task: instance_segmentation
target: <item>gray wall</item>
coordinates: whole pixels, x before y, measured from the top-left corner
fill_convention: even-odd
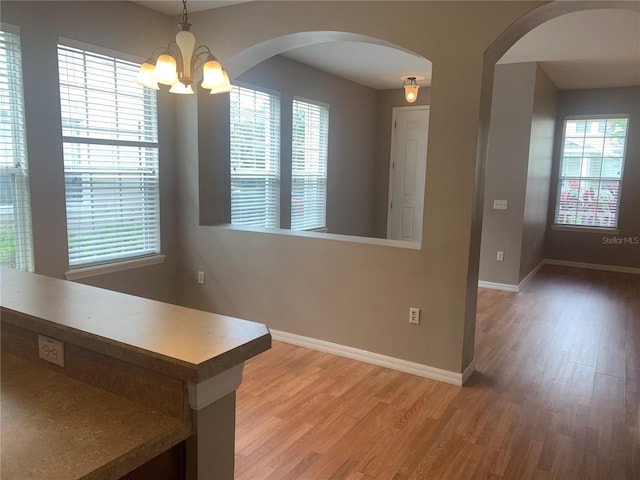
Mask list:
[[[404,95],[404,89],[381,90],[377,92],[377,115],[375,156],[376,168],[374,195],[374,208],[373,237],[386,238],[388,206],[389,180],[392,129],[393,107],[402,107],[411,106],[406,101]],[[418,99],[412,105],[430,105],[430,87],[421,87],[418,92]]]
[[[8,2],[2,1],[2,21],[19,26],[22,48],[25,112],[36,273],[61,278],[68,269],[65,198],[56,44],[58,35],[145,58],[158,45],[166,41],[167,34],[172,31],[172,22],[164,16],[127,2],[72,2],[68,3],[48,2]],[[174,125],[172,119],[173,99],[162,93],[159,97],[159,116],[162,250],[168,257],[164,264],[85,279],[81,282],[169,302],[175,299],[172,283],[175,277],[175,210],[173,137]]]
[[[486,174],[484,208],[479,278],[483,281],[515,285],[519,283],[520,261],[521,257],[524,209],[531,133],[531,119],[535,86],[536,63],[522,63],[509,65],[497,65],[495,71],[491,123],[489,129],[489,150]],[[496,199],[509,201],[508,210],[493,210],[493,202]],[[504,251],[504,261],[499,262],[496,258],[497,251]]]
[[[224,104],[224,96],[199,95],[199,99],[178,97],[163,105],[161,113],[161,135],[163,241],[165,249],[177,242],[179,278],[173,279],[168,265],[131,271],[104,280],[115,288],[124,280],[141,295],[160,296],[179,285],[178,301],[205,309],[262,322],[276,328],[460,373],[473,359],[473,331],[475,323],[475,250],[472,222],[484,52],[504,29],[543,2],[442,2],[302,2],[251,2],[189,15],[199,42],[212,46],[224,65],[237,65],[263,50],[272,39],[310,41],[299,32],[352,32],[381,39],[414,51],[434,63],[423,238],[420,250],[334,240],[234,230],[223,227],[200,226],[199,196],[211,186],[201,183],[201,158],[211,158],[213,138],[204,112]],[[34,155],[31,172],[38,220],[35,224],[37,259],[42,272],[59,277],[66,267],[65,217],[55,64],[55,33],[144,56],[175,32],[174,22],[136,5],[112,3],[2,3],[3,20],[24,26],[31,60],[27,107],[30,155]],[[422,324],[416,327],[408,324],[408,306],[423,308]],[[198,286],[193,275],[198,268],[207,272],[207,285]],[[174,196],[172,180],[178,189]]]
[[[557,181],[564,118],[573,115],[629,114],[630,118],[618,225],[620,232],[617,237],[621,239],[628,237],[635,238],[640,236],[640,87],[599,89],[560,92],[556,136],[557,141],[554,150],[554,159],[549,216],[549,223],[553,224],[556,201]],[[594,264],[633,267],[640,267],[640,245],[629,243],[616,244],[612,243],[606,244],[602,238],[612,236],[599,233],[580,232],[550,229],[547,234],[545,249],[546,257],[550,259],[581,262]]]
[[[484,210],[479,278],[483,281],[511,285],[516,285],[533,270],[542,259],[552,158],[556,95],[556,88],[536,63],[521,63],[496,66],[495,73],[491,122],[489,132],[489,153],[486,173]],[[493,210],[493,200],[508,200],[508,210]],[[504,261],[497,261],[497,251],[504,251]]]
[[[238,64],[248,68],[273,55],[337,32],[350,32],[382,39],[413,51],[433,62],[434,74],[431,90],[431,111],[422,249],[417,250],[339,240],[238,230],[220,226],[200,226],[197,206],[190,202],[179,205],[179,227],[185,247],[181,249],[181,301],[209,310],[262,322],[273,328],[461,373],[473,359],[473,344],[463,341],[474,336],[476,282],[470,273],[472,221],[483,54],[497,35],[537,4],[518,2],[483,3],[385,2],[251,2],[190,15],[200,42],[215,46],[216,54],[226,65],[245,71]],[[199,135],[190,121],[177,123],[183,147],[178,171],[179,199],[189,199],[199,190],[198,160],[209,158],[216,145],[201,131],[206,122],[206,113],[215,108],[210,95],[199,95],[197,106],[180,105],[184,117],[198,115]],[[423,308],[422,323],[419,327],[408,324],[408,306]],[[206,270],[207,284],[198,287],[194,277],[196,269]],[[306,36],[299,32],[317,32]]]
[[[520,282],[544,260],[544,245],[547,226],[547,215],[549,202],[550,182],[551,177],[557,100],[558,90],[538,64],[536,69],[529,152],[523,222],[522,244],[519,274]]]

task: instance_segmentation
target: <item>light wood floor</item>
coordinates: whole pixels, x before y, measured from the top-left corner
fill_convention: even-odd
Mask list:
[[[545,266],[520,295],[480,289],[476,342],[476,371],[465,388],[461,388],[326,354],[275,342],[272,350],[248,362],[237,399],[236,478],[253,480],[398,479],[594,479],[601,480],[640,479],[640,276]]]

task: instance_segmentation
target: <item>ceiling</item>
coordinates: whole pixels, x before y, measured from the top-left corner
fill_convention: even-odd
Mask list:
[[[141,1],[133,0],[133,3],[136,3],[148,8],[162,13],[171,16],[181,15],[183,9],[181,0],[161,0]],[[193,12],[207,10],[240,3],[244,3],[251,0],[228,1],[208,0],[188,0],[187,3],[188,12]]]
[[[414,76],[420,86],[429,86],[431,82],[431,63],[422,57],[391,47],[369,43],[350,41],[320,43],[299,48],[285,52],[284,56],[299,62],[378,90],[400,88],[402,84],[403,77]]]
[[[538,61],[556,86],[562,90],[640,85],[640,14],[629,11],[608,9],[577,12],[559,17],[546,22],[530,32],[517,42],[501,59],[498,63],[512,63]]]
[[[500,60],[501,64],[537,61],[560,90],[640,85],[640,15],[629,11],[606,9],[573,13],[553,19],[531,31],[516,43]],[[282,54],[294,60],[376,89],[400,88],[402,77],[410,75],[420,77],[419,84],[423,86],[431,85],[431,63],[421,57],[391,47],[361,42],[348,41],[321,43],[295,49]],[[134,2],[169,15],[179,15],[183,8],[178,0],[165,1],[137,1]],[[190,12],[220,7],[241,2],[237,1],[199,1],[191,0],[187,4]]]

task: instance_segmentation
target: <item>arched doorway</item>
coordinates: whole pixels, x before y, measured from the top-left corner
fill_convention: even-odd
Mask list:
[[[491,119],[492,97],[495,66],[500,58],[523,37],[537,27],[551,20],[568,14],[590,10],[616,9],[624,10],[640,14],[640,5],[636,3],[615,1],[617,2],[555,2],[541,6],[525,15],[502,32],[490,46],[485,53],[483,61],[483,72],[476,172],[470,263],[469,267],[470,279],[468,284],[467,311],[476,312],[474,291],[478,281],[480,246],[480,240],[482,228],[484,197],[484,192],[488,154],[489,126]],[[476,335],[473,327],[474,335],[465,334],[465,353],[473,349],[473,339]],[[471,361],[472,356],[467,353],[464,364]],[[467,320],[467,327],[471,320],[468,315]],[[475,326],[475,316],[472,321]]]

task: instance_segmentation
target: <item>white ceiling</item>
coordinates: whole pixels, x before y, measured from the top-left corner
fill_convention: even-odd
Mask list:
[[[141,1],[133,0],[133,3],[136,3],[148,8],[162,13],[171,16],[181,15],[183,9],[181,0],[143,0]],[[193,12],[212,9],[240,3],[244,3],[251,0],[224,1],[212,0],[187,0],[187,6],[188,12]]]
[[[585,11],[569,14],[550,20],[530,32],[517,42],[502,58],[498,63],[512,63],[538,61],[557,87],[562,90],[640,85],[640,13],[610,9]]]
[[[431,63],[422,57],[391,47],[369,43],[349,41],[340,41],[315,44],[288,51],[282,55],[291,59],[378,90],[398,88],[402,87],[402,79],[407,76],[416,76],[419,86],[429,86],[431,82]]]
[[[640,85],[640,15],[629,11],[607,9],[586,11],[568,14],[549,21],[528,33],[505,54],[499,63],[513,63],[537,61],[560,90]],[[402,77],[410,75],[424,78],[419,82],[421,86],[430,85],[431,73],[431,63],[422,58],[387,46],[349,41],[320,43],[292,50],[283,54],[291,59],[377,89],[400,88]],[[183,9],[179,0],[161,1],[135,1],[137,3],[169,15],[179,15]],[[242,2],[238,1],[205,1],[189,0],[187,5],[190,12],[219,7]]]

